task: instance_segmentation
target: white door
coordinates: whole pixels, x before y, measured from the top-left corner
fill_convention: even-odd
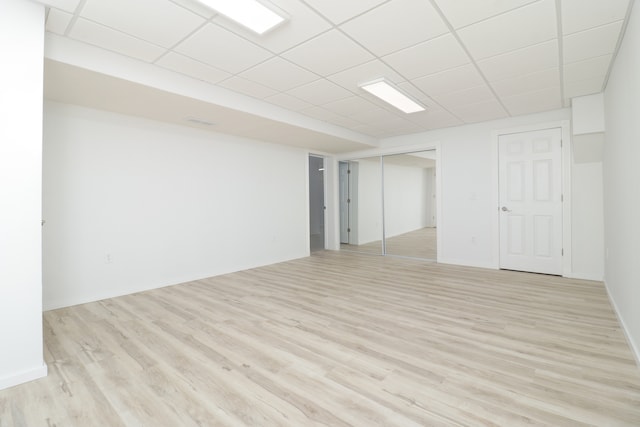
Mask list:
[[[499,136],[500,262],[500,268],[515,270],[558,275],[562,274],[562,169],[561,128],[556,128],[529,132],[504,135]]]

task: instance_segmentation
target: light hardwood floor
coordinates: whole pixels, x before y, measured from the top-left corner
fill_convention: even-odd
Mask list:
[[[426,227],[421,229],[406,233],[386,239],[386,250],[387,254],[433,260],[437,260],[437,249],[436,228],[430,227]]]
[[[522,273],[449,266],[398,258],[323,251],[304,259],[48,312],[44,316],[46,359],[50,373],[48,377],[0,392],[0,426],[347,426],[508,426],[531,425],[570,426],[640,426],[640,374],[601,283]]]
[[[437,247],[436,228],[430,227],[426,227],[421,229],[413,231],[392,237],[386,239],[386,250],[387,254],[392,255],[433,260],[437,260]],[[382,250],[381,241],[375,241],[366,244],[360,245],[341,244],[341,250],[353,251],[374,254],[381,254]]]

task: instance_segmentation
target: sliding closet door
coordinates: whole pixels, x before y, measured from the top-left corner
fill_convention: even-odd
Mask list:
[[[437,256],[436,246],[435,185],[435,150],[420,152],[383,156],[384,193],[384,221],[385,253],[389,255],[435,260]]]

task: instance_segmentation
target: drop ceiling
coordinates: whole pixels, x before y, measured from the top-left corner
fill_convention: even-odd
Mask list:
[[[42,0],[48,7],[46,30],[57,37],[91,45],[273,105],[375,139],[567,107],[573,97],[603,91],[633,0],[270,0],[289,15],[287,23],[260,37],[192,0]],[[383,77],[427,107],[427,111],[405,115],[359,88],[359,84]],[[45,74],[46,93],[53,99],[86,104],[69,83],[74,71],[49,61]],[[185,116],[168,105],[158,119],[178,122]],[[236,134],[242,120],[230,120],[236,125],[222,126],[222,131]],[[94,99],[98,108],[118,110],[123,108]],[[144,110],[145,91],[139,91],[136,103]],[[339,151],[337,139],[327,151]],[[151,95],[147,102],[160,102]]]

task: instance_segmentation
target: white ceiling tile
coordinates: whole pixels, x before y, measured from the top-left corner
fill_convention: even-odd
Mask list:
[[[307,5],[308,4],[335,24],[338,24],[359,15],[376,6],[383,3],[388,0],[360,0],[356,1],[334,0],[306,0]]]
[[[395,114],[383,108],[377,107],[370,109],[364,109],[355,113],[349,116],[354,119],[363,123],[375,123],[380,126],[383,126],[387,123],[394,122],[400,119],[397,114]],[[395,110],[400,114],[405,114],[399,112],[399,110]]]
[[[556,9],[554,0],[542,0],[512,11],[472,25],[461,29],[457,33],[473,58],[479,60],[553,39],[557,37]]]
[[[425,107],[430,107],[435,105],[432,98],[427,95],[410,82],[403,82],[397,85],[400,90],[410,97],[417,101]]]
[[[547,88],[560,86],[560,72],[558,67],[552,68],[533,73],[523,75],[513,78],[505,79],[492,82],[491,85],[499,97],[514,96],[520,94],[537,91]]]
[[[418,126],[414,123],[409,121],[404,118],[393,115],[389,115],[385,118],[379,120],[378,125],[382,126],[392,131],[396,129],[405,129],[410,127],[412,128]]]
[[[338,118],[338,116],[333,112],[318,106],[311,106],[313,107],[306,108],[299,111],[301,113],[320,120],[326,121]]]
[[[320,79],[310,83],[293,89],[287,92],[296,97],[316,105],[321,105],[341,99],[353,96],[353,93],[325,79]]]
[[[340,28],[357,41],[379,57],[433,38],[448,32],[448,28],[430,3],[423,0],[392,0],[344,24]],[[384,22],[384,32],[379,26]]]
[[[396,120],[379,124],[386,130],[385,136],[391,136],[408,134],[420,132],[425,128],[409,121],[397,118]]]
[[[214,17],[217,13],[215,11],[201,3],[200,1],[190,0],[171,0],[172,2],[177,4],[207,19]]]
[[[381,108],[363,98],[356,96],[350,97],[328,103],[322,106],[326,110],[333,112],[335,114],[349,116],[353,116],[368,110],[375,110]]]
[[[364,124],[359,126],[353,127],[352,130],[367,135],[378,138],[386,135],[386,130],[373,124]]]
[[[404,135],[411,134],[421,132],[425,130],[425,127],[411,122],[406,121],[391,128],[390,129],[390,134],[387,136]]]
[[[448,109],[463,105],[473,104],[486,101],[495,100],[495,97],[489,88],[485,83],[483,85],[463,90],[435,96],[433,97],[439,104]]]
[[[328,119],[326,121],[335,125],[351,129],[355,127],[360,126],[363,124],[352,118],[340,116],[336,116]]]
[[[622,25],[622,21],[618,21],[613,23],[572,34],[563,38],[563,46],[564,64],[583,60],[592,57],[600,56],[614,52],[620,33]]]
[[[434,0],[437,4],[454,28],[459,28],[520,7],[539,0],[493,0],[489,1],[469,0]]]
[[[466,123],[471,123],[492,120],[506,117],[509,115],[502,106],[496,99],[491,101],[487,101],[475,104],[471,104],[457,107],[450,111],[460,118]]]
[[[40,0],[40,2],[48,6],[62,10],[70,13],[74,13],[78,5],[80,4],[81,0]]]
[[[409,115],[408,119],[411,121],[428,129],[433,129],[443,127],[457,126],[463,124],[462,121],[448,111],[441,109],[431,109],[424,112],[419,112]]]
[[[416,79],[412,82],[426,93],[432,96],[456,91],[482,85],[484,81],[474,65],[469,64],[462,66]]]
[[[79,40],[155,64],[160,67],[268,102],[268,108],[277,106],[343,127],[379,137],[384,137],[558,108],[569,98],[601,91],[630,0],[266,0],[286,12],[291,18],[276,30],[260,37],[221,17],[195,0],[36,0],[51,7],[47,12],[47,31]],[[427,108],[425,112],[406,115],[362,90],[359,84],[384,77]],[[556,13],[561,7],[562,22],[559,26]],[[558,26],[564,33],[558,40]],[[447,32],[453,25],[456,35]],[[457,36],[466,43],[460,46]],[[560,59],[560,45],[564,54]]]
[[[151,62],[160,56],[165,50],[155,45],[143,41],[131,36],[92,22],[84,19],[78,19],[69,34],[71,38],[75,39],[113,51],[149,62]]]
[[[570,98],[592,94],[602,92],[603,88],[604,80],[606,75],[596,77],[582,80],[565,82],[564,89],[564,98]]]
[[[99,0],[87,0],[82,10],[82,16],[93,21],[134,36],[149,42],[165,47],[171,47],[181,40],[197,28],[205,23],[204,18],[175,4],[168,0],[111,0],[107,1]]]
[[[331,30],[296,47],[284,53],[282,56],[303,67],[311,71],[323,76],[329,75],[363,63],[374,59],[372,55],[343,34],[336,30]]]
[[[384,57],[383,60],[407,79],[411,79],[428,75],[451,68],[454,68],[470,62],[469,58],[451,34],[447,34],[420,44],[391,54]]]
[[[273,52],[280,53],[293,47],[317,35],[330,29],[331,25],[322,17],[307,6],[298,0],[278,0],[273,2],[279,8],[288,15],[288,20],[273,31],[270,31],[262,35],[258,35],[223,16],[216,17],[215,22],[228,29]]]
[[[67,28],[73,17],[72,13],[68,13],[57,9],[50,9],[47,15],[46,26],[46,31],[62,35],[64,34]]]
[[[514,96],[501,98],[503,103],[511,115],[517,115],[528,114],[562,108],[562,102],[561,91],[559,86],[555,86],[536,91],[519,94]]]
[[[564,77],[565,83],[571,81],[577,81],[605,76],[607,74],[612,58],[611,54],[597,57],[564,65]]]
[[[516,77],[521,75],[559,66],[558,42],[554,40],[493,57],[477,63],[479,67],[487,79],[491,82],[503,79]]]
[[[231,73],[238,73],[273,56],[270,52],[214,24],[208,24],[175,48],[174,50],[195,59]]]
[[[562,0],[561,4],[562,8],[562,30],[564,35],[570,34],[616,21],[624,19],[629,4],[629,0]]]
[[[453,127],[462,125],[464,122],[453,115],[448,116],[444,116],[441,118],[434,117],[430,123],[426,125],[427,129],[432,130],[443,128]]]
[[[268,102],[282,107],[290,110],[297,111],[307,108],[312,107],[313,105],[305,101],[292,96],[285,93],[280,93],[273,95],[263,99]]]
[[[249,80],[236,76],[228,79],[219,84],[219,85],[234,91],[256,98],[262,99],[276,94],[277,91]]]
[[[400,75],[381,61],[377,59],[326,77],[337,84],[350,91],[358,91],[361,84],[381,78],[385,78],[394,83],[398,83],[404,80]]]
[[[174,52],[170,52],[158,60],[156,64],[168,69],[211,83],[215,84],[231,76],[231,74],[211,66],[202,63],[180,54]]]
[[[286,60],[279,57],[274,57],[245,71],[239,75],[242,77],[251,80],[278,91],[286,91],[295,87],[317,80],[318,76]]]

